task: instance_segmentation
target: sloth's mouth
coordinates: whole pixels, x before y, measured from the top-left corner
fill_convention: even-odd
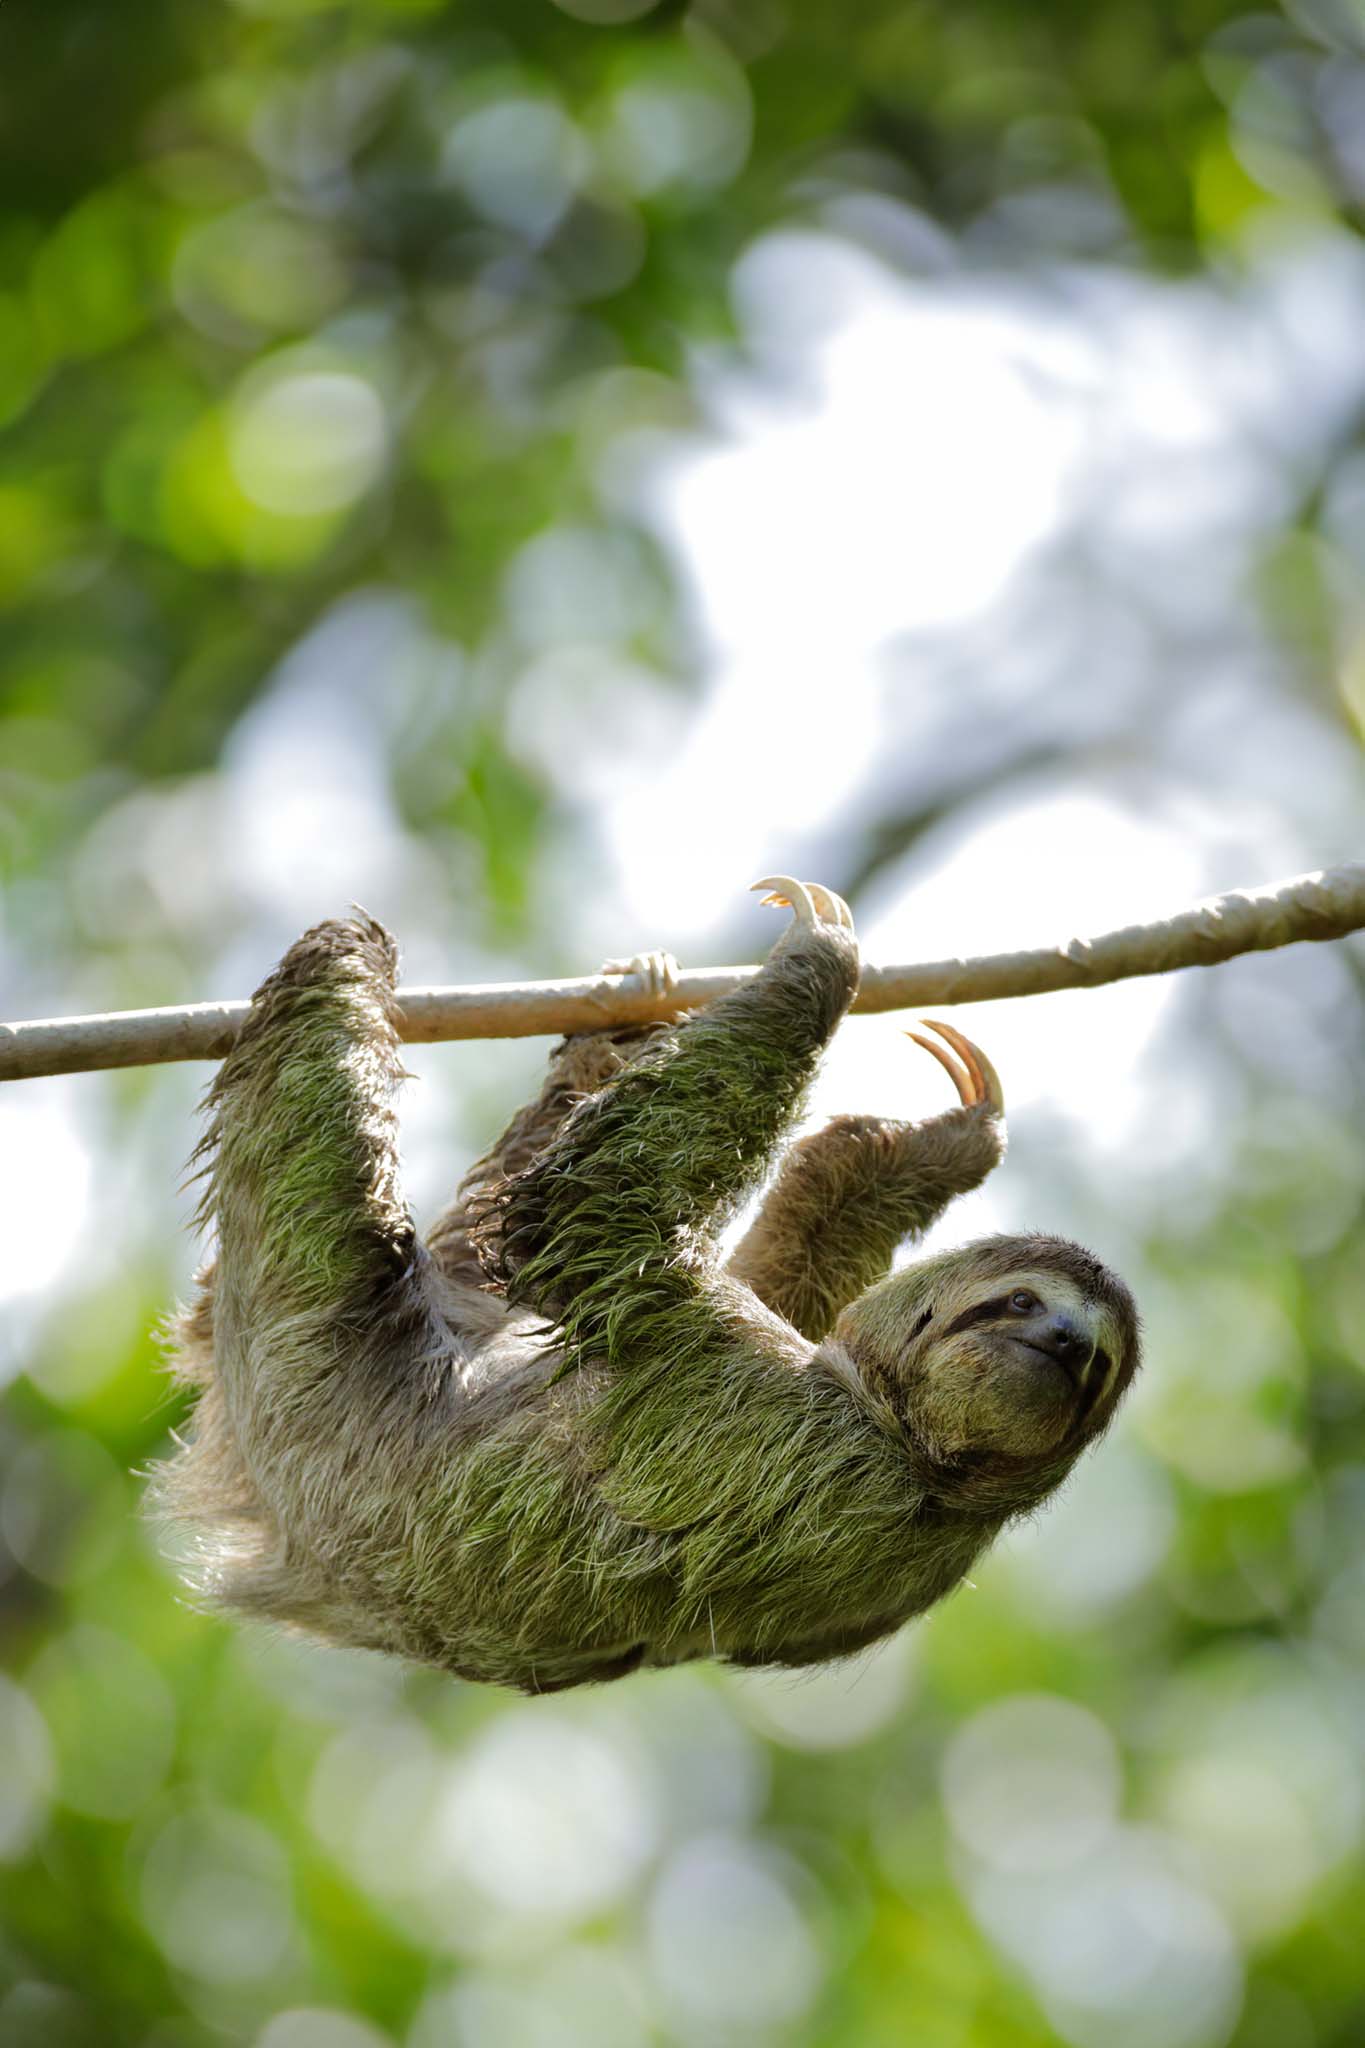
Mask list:
[[[1078,1393],[1082,1389],[1084,1378],[1084,1365],[1080,1359],[1063,1355],[1046,1346],[1038,1344],[1020,1336],[1012,1336],[1011,1341],[1035,1356],[1041,1357],[1060,1370]]]

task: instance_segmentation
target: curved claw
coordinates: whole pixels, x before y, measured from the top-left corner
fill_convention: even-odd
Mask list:
[[[925,1023],[942,1037],[959,1053],[971,1074],[977,1090],[977,1099],[987,1103],[998,1112],[1004,1112],[1003,1086],[990,1060],[976,1044],[968,1039],[953,1026],[939,1020],[924,1019]]]
[[[825,919],[847,929],[853,929],[852,914],[845,900],[833,891],[819,884],[807,884],[817,909]]]
[[[975,1099],[970,1078],[946,1050],[932,1040],[916,1032],[908,1030],[904,1034],[934,1057],[951,1079],[963,1106],[973,1106]]]
[[[792,877],[772,876],[749,885],[753,891],[766,890],[771,892],[763,897],[763,903],[780,907],[792,907],[796,922],[811,925],[821,921],[835,924],[849,930],[853,929],[852,913],[844,899],[819,883],[804,883]]]
[[[815,906],[804,884],[791,877],[774,876],[761,879],[750,885],[752,891],[766,890],[773,892],[762,899],[765,904],[791,908],[798,923],[813,925],[817,921]]]
[[[963,1106],[987,1106],[997,1114],[1003,1114],[1005,1106],[1002,1084],[991,1062],[981,1049],[950,1025],[938,1020],[923,1019],[927,1028],[939,1034],[959,1057],[955,1058],[940,1045],[916,1032],[908,1030],[905,1034],[933,1056],[951,1077]]]

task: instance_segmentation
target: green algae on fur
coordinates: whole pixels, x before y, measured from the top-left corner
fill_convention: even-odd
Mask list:
[[[218,1253],[178,1331],[177,1369],[200,1393],[192,1432],[156,1481],[157,1504],[198,1533],[192,1573],[202,1597],[338,1642],[374,1647],[534,1693],[713,1654],[740,1664],[799,1664],[861,1648],[946,1594],[1005,1520],[1036,1505],[1106,1426],[1138,1360],[1128,1291],[1088,1254],[1055,1238],[993,1240],[888,1278],[894,1250],[989,1172],[1004,1148],[1000,1117],[980,1103],[916,1124],[846,1116],[791,1148],[728,1266],[717,1235],[774,1164],[825,1045],[854,995],[859,961],[851,929],[824,918],[792,923],[759,976],[697,1017],[671,1026],[584,1035],[556,1049],[544,1090],[473,1169],[423,1244],[400,1195],[392,1103],[402,1072],[393,1014],[395,947],[383,928],[359,913],[306,933],[257,992],[249,1021],[209,1094],[211,1120],[199,1154]],[[1041,1312],[1085,1328],[1109,1369],[1086,1403],[980,1312],[1005,1273],[1025,1274]]]

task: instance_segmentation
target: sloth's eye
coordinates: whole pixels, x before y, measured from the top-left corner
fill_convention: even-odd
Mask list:
[[[1011,1312],[1022,1315],[1031,1313],[1038,1305],[1036,1297],[1028,1290],[1020,1289],[1013,1292],[1009,1298],[1008,1306]]]

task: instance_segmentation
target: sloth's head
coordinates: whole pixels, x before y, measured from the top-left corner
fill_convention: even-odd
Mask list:
[[[1059,1481],[1081,1450],[1104,1431],[1140,1362],[1136,1306],[1126,1285],[1087,1250],[1066,1240],[1038,1235],[990,1238],[900,1272],[861,1296],[838,1320],[833,1338],[884,1421],[903,1436],[916,1461],[946,1497],[1008,1511],[1031,1504]]]

